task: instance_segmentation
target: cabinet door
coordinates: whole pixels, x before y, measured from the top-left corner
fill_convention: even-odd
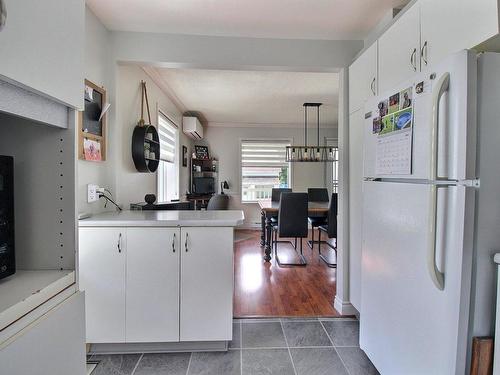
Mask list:
[[[181,256],[180,341],[200,341],[231,340],[232,336],[233,301],[233,228],[227,227],[182,227],[181,232]]]
[[[21,1],[13,0],[6,0],[5,3],[7,14],[6,26],[0,34],[0,71],[2,76],[49,96],[72,107],[83,109],[83,83],[85,40],[85,2],[78,0],[65,1],[55,0],[25,0]]]
[[[385,94],[400,82],[408,79],[419,70],[420,46],[420,6],[417,2],[404,14],[380,37],[378,42],[379,66],[379,94]]]
[[[421,65],[423,70],[427,65],[438,63],[447,56],[458,51],[471,48],[495,35],[498,31],[498,9],[497,0],[442,0],[438,1],[432,0],[421,0],[421,32],[422,52]]]
[[[179,252],[180,228],[128,228],[127,232],[126,321],[126,342],[175,342],[179,340]]]
[[[85,292],[86,337],[88,343],[116,343],[125,342],[125,280],[126,258],[126,238],[124,228],[80,228],[79,233],[79,288]]]
[[[361,280],[361,276],[362,216],[362,205],[363,197],[362,192],[363,170],[363,152],[364,122],[364,110],[362,109],[350,115],[349,120],[349,224],[349,246],[350,250],[349,255],[350,260],[349,265],[349,274],[350,296],[352,305],[360,312],[360,307],[361,291],[360,286]]]
[[[375,42],[355,60],[349,68],[349,114],[363,107],[367,98],[371,96],[377,95],[377,88],[378,84],[377,79],[377,42]]]

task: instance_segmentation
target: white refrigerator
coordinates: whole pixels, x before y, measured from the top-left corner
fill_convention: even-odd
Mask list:
[[[368,102],[365,107],[364,154],[361,302],[360,321],[360,345],[382,375],[439,374],[464,374],[466,366],[474,238],[474,213],[476,192],[480,184],[476,172],[476,129],[477,57],[469,51],[463,51],[448,58]]]

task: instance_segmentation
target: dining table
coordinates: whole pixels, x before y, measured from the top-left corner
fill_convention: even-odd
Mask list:
[[[260,243],[265,249],[264,261],[270,262],[272,258],[271,240],[272,236],[272,225],[271,218],[277,216],[279,211],[279,202],[274,202],[269,199],[264,200],[259,200],[258,203],[261,210],[261,241]],[[310,201],[308,204],[308,214],[311,216],[316,216],[327,215],[329,208],[329,202],[318,202]]]

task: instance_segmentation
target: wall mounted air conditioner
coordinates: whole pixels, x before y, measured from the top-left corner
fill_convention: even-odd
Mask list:
[[[197,140],[202,139],[203,137],[203,127],[199,120],[195,117],[189,116],[183,116],[183,132],[191,138]]]

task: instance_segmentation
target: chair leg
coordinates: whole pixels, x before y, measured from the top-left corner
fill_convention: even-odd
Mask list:
[[[336,268],[337,266],[337,264],[335,263],[331,263],[328,258],[324,256],[321,252],[321,230],[319,230],[318,249],[319,257],[322,261],[326,263],[326,265],[330,268]],[[337,250],[326,241],[323,242],[326,243],[331,247],[334,252],[335,250],[335,255],[337,255]]]
[[[299,258],[299,263],[285,263],[281,262],[278,255],[277,246],[275,246],[275,258],[277,262],[280,267],[293,267],[295,266],[299,267],[303,267],[307,265],[307,263],[306,259],[303,255],[302,240],[302,238],[300,238],[300,254],[298,254]],[[295,238],[295,247],[294,249],[296,253],[297,251],[297,246],[296,248],[297,242],[297,238]],[[286,241],[279,241],[282,242],[288,242]]]
[[[308,246],[312,249],[313,249],[313,245],[319,241],[321,244],[324,244],[328,246],[332,249],[335,250],[335,247],[328,242],[329,241],[324,241],[318,240],[318,241],[314,241],[314,228],[312,228],[312,240],[309,240],[308,242]],[[318,232],[321,232],[319,228],[318,227]]]
[[[318,252],[321,256],[321,230],[318,230]]]
[[[311,228],[311,240],[308,240],[307,243],[309,247],[313,250],[314,244],[315,243],[314,238],[314,229],[315,229],[313,225]]]

